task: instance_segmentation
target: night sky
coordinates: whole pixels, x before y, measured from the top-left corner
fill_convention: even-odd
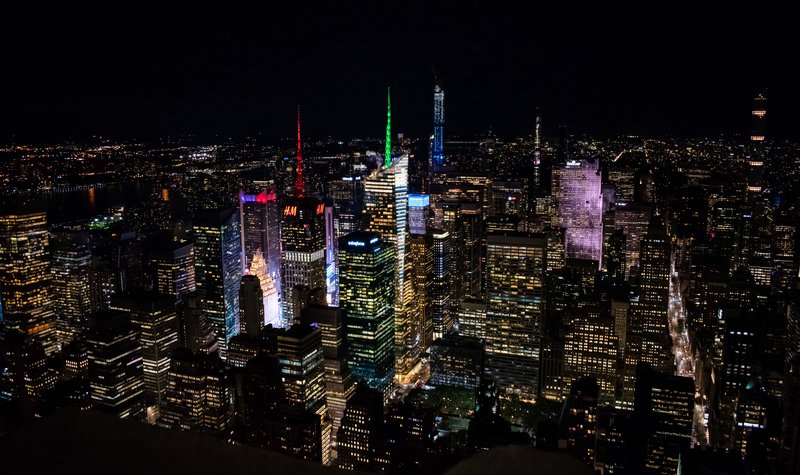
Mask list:
[[[502,2],[331,2],[266,2],[257,9],[248,7],[175,5],[142,7],[139,2],[85,6],[66,1],[55,7],[21,2],[2,6],[0,34],[0,142],[80,139],[99,134],[121,139],[149,139],[166,135],[193,134],[214,141],[216,134],[239,137],[260,133],[279,138],[292,134],[296,103],[302,104],[306,136],[382,136],[386,85],[392,86],[394,130],[417,136],[428,135],[431,127],[433,72],[434,66],[446,91],[446,134],[482,133],[491,128],[500,135],[530,133],[535,106],[543,110],[545,135],[562,123],[575,133],[709,136],[747,132],[750,97],[755,87],[768,86],[770,93],[769,131],[778,138],[799,138],[795,111],[800,109],[798,78],[794,71],[797,58],[796,15],[752,1],[744,8],[726,2],[718,8],[673,2],[655,2],[658,6],[554,6],[547,4],[516,6]]]

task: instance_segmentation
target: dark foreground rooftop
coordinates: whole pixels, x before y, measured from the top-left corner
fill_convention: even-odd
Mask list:
[[[66,409],[0,439],[0,471],[3,475],[56,473],[69,474],[73,473],[130,475],[172,473],[184,473],[198,475],[230,473],[240,475],[261,475],[268,473],[299,475],[314,474],[340,474],[351,473],[292,458],[275,452],[246,446],[236,446],[202,435],[159,428],[131,421],[120,420],[108,415],[92,411],[82,412]]]
[[[593,475],[591,468],[565,452],[547,451],[525,446],[505,446],[481,453],[463,461],[447,472],[446,475],[485,475],[490,474],[519,475]]]

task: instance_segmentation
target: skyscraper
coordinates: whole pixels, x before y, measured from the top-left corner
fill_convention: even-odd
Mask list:
[[[434,105],[433,126],[432,163],[434,170],[444,165],[444,139],[443,134],[445,117],[444,112],[444,91],[438,83],[434,87]]]
[[[234,208],[201,213],[194,219],[193,228],[195,243],[196,288],[200,301],[200,310],[205,314],[205,320],[211,325],[219,344],[221,358],[226,359],[228,340],[239,333],[239,290],[242,273],[241,241],[238,214]]]
[[[564,354],[563,381],[565,394],[573,382],[582,377],[593,377],[600,391],[595,396],[602,403],[613,403],[615,399],[615,393],[618,370],[617,366],[619,353],[618,340],[614,330],[614,320],[610,314],[596,305],[579,305],[569,317],[564,338]]]
[[[261,251],[257,249],[250,263],[250,267],[247,274],[258,278],[262,296],[263,318],[263,325],[272,325],[275,327],[279,327],[281,323],[280,314],[280,306],[277,287],[269,271],[267,263]]]
[[[118,311],[109,311],[99,314],[95,314],[89,319],[86,340],[89,351],[89,379],[92,403],[95,409],[110,413],[120,418],[140,418],[144,414],[143,395],[144,387],[142,345],[139,340],[139,332],[126,313]]]
[[[585,160],[577,161],[569,160],[564,166],[553,171],[552,195],[558,204],[558,215],[553,227],[566,229],[565,242],[566,257],[593,260],[600,264],[602,260],[602,240],[603,232],[601,182],[601,173],[598,160],[593,163]]]
[[[257,193],[246,193],[240,190],[239,197],[239,210],[242,229],[243,267],[245,271],[252,267],[257,251],[260,250],[264,260],[266,269],[280,295],[280,261],[281,257],[280,244],[280,208],[274,189],[262,189]]]
[[[89,271],[91,264],[91,251],[88,232],[76,229],[63,228],[53,231],[51,244],[52,256],[51,270],[53,279],[53,291],[55,299],[55,310],[58,317],[58,325],[57,332],[59,344],[64,346],[75,338],[84,320],[91,311]]]
[[[359,380],[388,396],[395,372],[394,327],[394,250],[378,233],[356,232],[340,238],[340,305],[345,314],[345,335],[353,372]]]
[[[452,241],[450,233],[440,230],[431,230],[433,249],[433,267],[431,289],[431,309],[430,316],[432,324],[433,340],[440,338],[450,331],[454,325],[454,318],[451,307],[454,300],[453,265]]]
[[[53,307],[52,288],[52,277],[50,268],[49,237],[47,226],[46,213],[33,211],[29,213],[0,215],[0,295],[2,299],[2,319],[10,328],[18,330],[40,343],[48,355],[57,350],[56,320]]]
[[[391,154],[391,103],[389,99],[387,110],[387,121],[384,163],[365,179],[365,212],[370,217],[366,230],[380,234],[382,240],[391,245],[395,253],[394,286],[394,330],[397,374],[401,378],[407,376],[416,366],[419,356],[418,337],[414,335],[410,312],[407,306],[411,288],[405,280],[408,226],[407,220],[408,206],[408,155],[404,154],[393,160]]]
[[[751,116],[751,131],[750,138],[751,142],[761,142],[765,140],[766,134],[767,97],[767,89],[762,89],[756,91],[753,97]]]
[[[326,275],[326,251],[324,211],[325,207],[323,203],[311,197],[294,197],[285,201],[281,226],[282,256],[281,286],[283,310],[283,326],[288,327],[299,321],[301,309],[310,303],[325,304],[327,288]]]
[[[158,247],[149,253],[149,266],[154,278],[153,288],[159,293],[173,295],[178,301],[196,289],[194,253],[194,244],[187,242],[170,242],[159,242]]]
[[[263,294],[258,277],[254,275],[244,275],[241,280],[239,302],[240,300],[240,327],[243,333],[247,333],[250,336],[257,337],[261,332],[261,330],[264,325],[264,305]]]
[[[486,331],[486,374],[496,382],[499,389],[507,395],[518,397],[522,400],[533,401],[538,397],[541,331],[545,309],[543,286],[546,267],[546,240],[544,236],[525,233],[510,232],[501,234],[492,234],[487,237],[487,305]]]
[[[147,402],[158,406],[162,401],[166,390],[171,354],[178,344],[178,325],[175,300],[169,295],[153,293],[136,293],[132,294],[116,295],[112,298],[111,309],[125,312],[130,316],[131,322],[139,327],[139,339],[142,349],[142,358],[144,382],[144,394]]]

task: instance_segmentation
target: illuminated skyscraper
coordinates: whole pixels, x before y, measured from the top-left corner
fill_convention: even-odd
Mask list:
[[[409,210],[409,230],[412,235],[421,235],[426,233],[431,218],[430,199],[429,195],[423,194],[411,194],[408,196]]]
[[[565,228],[565,245],[566,257],[593,260],[600,264],[602,260],[602,240],[603,236],[601,178],[601,172],[597,161],[593,163],[583,160],[581,161],[569,161],[562,167],[553,171],[552,195],[558,204],[558,215],[553,227],[558,228]]]
[[[566,333],[564,337],[564,359],[563,374],[564,394],[568,391],[572,383],[583,377],[593,377],[599,389],[599,399],[601,403],[613,403],[615,399],[615,392],[618,370],[618,339],[614,331],[614,320],[610,315],[597,306],[591,305],[579,305],[571,314],[566,327]]]
[[[543,285],[546,268],[546,240],[544,236],[525,233],[490,234],[487,239],[487,313],[485,334],[486,338],[486,374],[496,382],[501,392],[530,401],[537,399],[539,382],[540,345],[545,308]]]
[[[193,228],[195,243],[195,252],[196,286],[199,299],[199,306],[206,320],[213,330],[219,344],[220,355],[224,360],[227,356],[228,340],[239,333],[239,290],[242,273],[241,239],[238,219],[239,215],[233,208],[202,213],[194,219]]]
[[[753,142],[761,142],[765,140],[766,134],[767,97],[767,90],[757,90],[753,97],[751,117],[751,129],[750,140]]]
[[[426,352],[433,340],[432,302],[433,296],[433,236],[429,234],[412,234],[409,247],[409,258],[411,271],[409,277],[412,285],[415,298],[414,304],[417,308],[417,317],[413,323],[417,328],[415,333],[420,334],[420,352]]]
[[[314,414],[319,417],[321,428],[321,437],[320,446],[322,450],[322,463],[328,466],[330,459],[331,427],[327,411],[324,357],[322,337],[324,336],[319,328],[306,325],[297,324],[288,329],[277,333],[277,354],[281,367],[286,400],[290,406],[303,411]]]
[[[179,243],[171,241],[158,244],[160,246],[149,253],[149,266],[154,278],[154,290],[163,294],[172,295],[178,300],[196,290],[194,252],[194,245],[190,243]]]
[[[352,369],[357,378],[388,396],[395,372],[394,331],[394,299],[395,295],[394,280],[394,249],[384,241],[378,233],[356,232],[340,238],[340,303],[345,315],[345,335]]]
[[[434,111],[433,122],[434,128],[432,150],[432,163],[435,168],[440,167],[444,165],[444,139],[443,134],[445,117],[444,112],[444,92],[438,83],[434,87]]]
[[[143,399],[144,387],[142,345],[139,339],[139,332],[126,313],[117,311],[110,311],[94,315],[89,319],[86,340],[89,351],[89,375],[91,398],[95,409],[110,413],[120,418],[142,418],[144,408]]]
[[[144,384],[144,392],[147,402],[159,405],[162,401],[166,390],[171,354],[178,346],[178,325],[175,300],[168,295],[152,293],[139,293],[135,294],[116,295],[112,298],[111,309],[125,312],[130,316],[131,322],[139,327],[139,339],[142,349]]]
[[[274,189],[268,191],[263,189],[259,193],[252,194],[239,191],[239,209],[241,226],[243,259],[243,268],[246,272],[252,265],[256,252],[260,250],[266,262],[267,271],[276,285],[280,282],[279,274],[280,270],[280,212]]]
[[[384,163],[365,179],[365,212],[370,217],[366,230],[380,234],[383,241],[392,246],[395,253],[394,288],[394,330],[397,373],[401,378],[406,376],[414,369],[419,357],[419,338],[413,332],[414,328],[411,321],[411,313],[408,309],[411,287],[405,280],[408,227],[407,219],[408,207],[408,155],[403,154],[393,160],[391,156],[391,109],[389,100],[387,111],[387,121]]]
[[[281,274],[282,282],[283,326],[288,327],[299,321],[301,309],[310,303],[325,304],[327,290],[326,273],[325,204],[311,197],[302,198],[296,197],[285,200],[281,228],[282,252],[282,269]]]
[[[58,325],[57,332],[60,345],[65,345],[75,338],[82,323],[91,311],[91,297],[89,275],[89,269],[91,265],[91,252],[88,232],[80,230],[63,228],[53,231],[51,240],[52,258],[51,269],[53,280],[53,289],[55,300],[55,309],[58,316]]]
[[[263,316],[263,321],[262,325],[272,325],[279,328],[281,322],[280,315],[280,306],[276,284],[271,275],[268,271],[268,267],[261,250],[257,250],[252,258],[248,274],[258,278],[262,296]]]
[[[49,235],[47,227],[46,213],[42,211],[23,214],[0,214],[0,274],[1,318],[10,328],[19,330],[41,344],[48,355],[57,350],[56,320],[53,307],[52,280],[50,265]]]
[[[627,329],[624,367],[623,400],[627,403],[632,400],[636,367],[641,362],[650,364],[657,370],[668,372],[672,371],[672,358],[669,351],[668,316],[671,250],[669,238],[663,225],[656,216],[651,224],[647,234],[641,241],[639,284],[639,298],[630,304]]]
[[[452,240],[449,232],[438,230],[431,230],[433,250],[433,266],[431,290],[431,309],[430,316],[433,329],[433,340],[440,338],[450,331],[454,325],[454,318],[451,307],[454,300],[453,263]]]

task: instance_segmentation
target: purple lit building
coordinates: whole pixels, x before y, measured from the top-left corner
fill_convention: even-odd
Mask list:
[[[600,266],[602,258],[602,241],[603,237],[601,176],[599,161],[590,162],[585,160],[570,160],[562,167],[553,171],[552,194],[558,205],[557,226],[565,229],[565,247],[566,257],[571,258],[596,260]]]

